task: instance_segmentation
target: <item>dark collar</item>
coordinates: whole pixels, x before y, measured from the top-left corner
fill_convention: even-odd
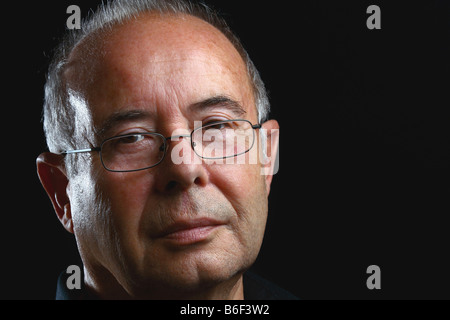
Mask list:
[[[243,279],[245,300],[297,300],[299,299],[287,291],[264,279],[250,272],[245,272]],[[56,294],[56,300],[98,300],[98,298],[89,291],[85,286],[83,281],[81,281],[81,289],[77,289],[69,290],[66,285],[69,275],[64,272],[59,275]]]
[[[300,299],[287,291],[251,272],[246,272],[243,277],[244,293],[244,299],[247,300],[298,300]]]
[[[83,280],[81,282],[81,289],[68,289],[67,284],[67,280],[70,275],[63,271],[58,278],[57,285],[56,295],[55,300],[100,300],[86,288]],[[84,275],[82,271],[80,279],[84,279]]]

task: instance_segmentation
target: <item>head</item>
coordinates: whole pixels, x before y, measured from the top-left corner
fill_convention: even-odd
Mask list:
[[[135,298],[230,297],[242,291],[241,275],[256,260],[263,238],[268,210],[267,202],[272,175],[261,175],[261,169],[274,164],[264,162],[236,161],[232,164],[198,160],[186,138],[169,140],[166,157],[157,167],[137,172],[112,172],[105,170],[98,152],[61,155],[62,150],[94,148],[107,138],[135,132],[157,132],[166,137],[189,134],[197,123],[241,118],[256,124],[264,121],[268,113],[268,102],[263,83],[245,51],[223,21],[206,7],[179,1],[117,1],[106,6],[84,23],[82,31],[64,41],[50,68],[46,89],[44,112],[44,127],[50,152],[40,155],[37,162],[40,179],[52,202],[58,217],[66,229],[74,234],[85,269],[85,283],[102,297],[130,297]],[[278,138],[269,136],[279,128],[275,120],[262,123],[272,142]],[[270,157],[276,154],[277,142],[264,145],[265,153]],[[175,148],[184,151],[176,153],[187,161],[175,162],[170,155]],[[261,151],[261,146],[237,157],[251,158],[252,153]]]

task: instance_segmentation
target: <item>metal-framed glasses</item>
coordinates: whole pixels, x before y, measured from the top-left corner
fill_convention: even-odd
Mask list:
[[[103,141],[100,146],[88,149],[68,150],[61,153],[65,155],[92,152],[99,152],[102,164],[105,169],[112,172],[132,172],[144,170],[155,167],[163,161],[166,155],[170,141],[182,138],[190,138],[190,144],[192,149],[199,158],[213,160],[224,159],[238,156],[246,153],[250,151],[254,145],[255,141],[255,130],[261,128],[260,124],[253,125],[250,121],[242,119],[231,120],[212,122],[195,129],[188,135],[180,135],[169,137],[164,137],[161,133],[145,132],[139,132],[116,136]]]

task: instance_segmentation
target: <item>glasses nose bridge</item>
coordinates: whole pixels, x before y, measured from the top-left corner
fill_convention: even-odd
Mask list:
[[[176,135],[168,137],[165,137],[165,140],[168,141],[172,141],[173,139],[186,138],[191,138],[191,134],[186,134],[184,135]]]
[[[179,138],[188,138],[192,141],[190,141],[191,148],[195,147],[195,142],[193,146],[192,135],[190,134],[184,134],[182,135],[177,135],[166,137],[165,136],[166,144],[166,153],[169,148],[169,142],[174,141],[172,140],[177,139],[176,142],[180,142]]]

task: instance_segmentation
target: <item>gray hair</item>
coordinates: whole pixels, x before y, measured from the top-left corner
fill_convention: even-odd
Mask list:
[[[226,22],[218,14],[203,3],[193,3],[186,0],[116,0],[100,5],[96,12],[90,15],[82,22],[80,30],[69,30],[56,50],[54,56],[50,64],[45,87],[43,118],[44,130],[49,150],[55,153],[78,148],[76,140],[77,129],[76,124],[77,110],[70,102],[68,90],[63,76],[68,59],[72,51],[83,39],[99,30],[111,30],[114,26],[123,24],[145,13],[154,12],[161,14],[187,14],[200,18],[218,29],[225,35],[238,51],[247,66],[247,72],[253,88],[254,97],[258,114],[258,120],[262,123],[267,119],[270,107],[266,90],[260,75],[240,41],[230,29]]]

